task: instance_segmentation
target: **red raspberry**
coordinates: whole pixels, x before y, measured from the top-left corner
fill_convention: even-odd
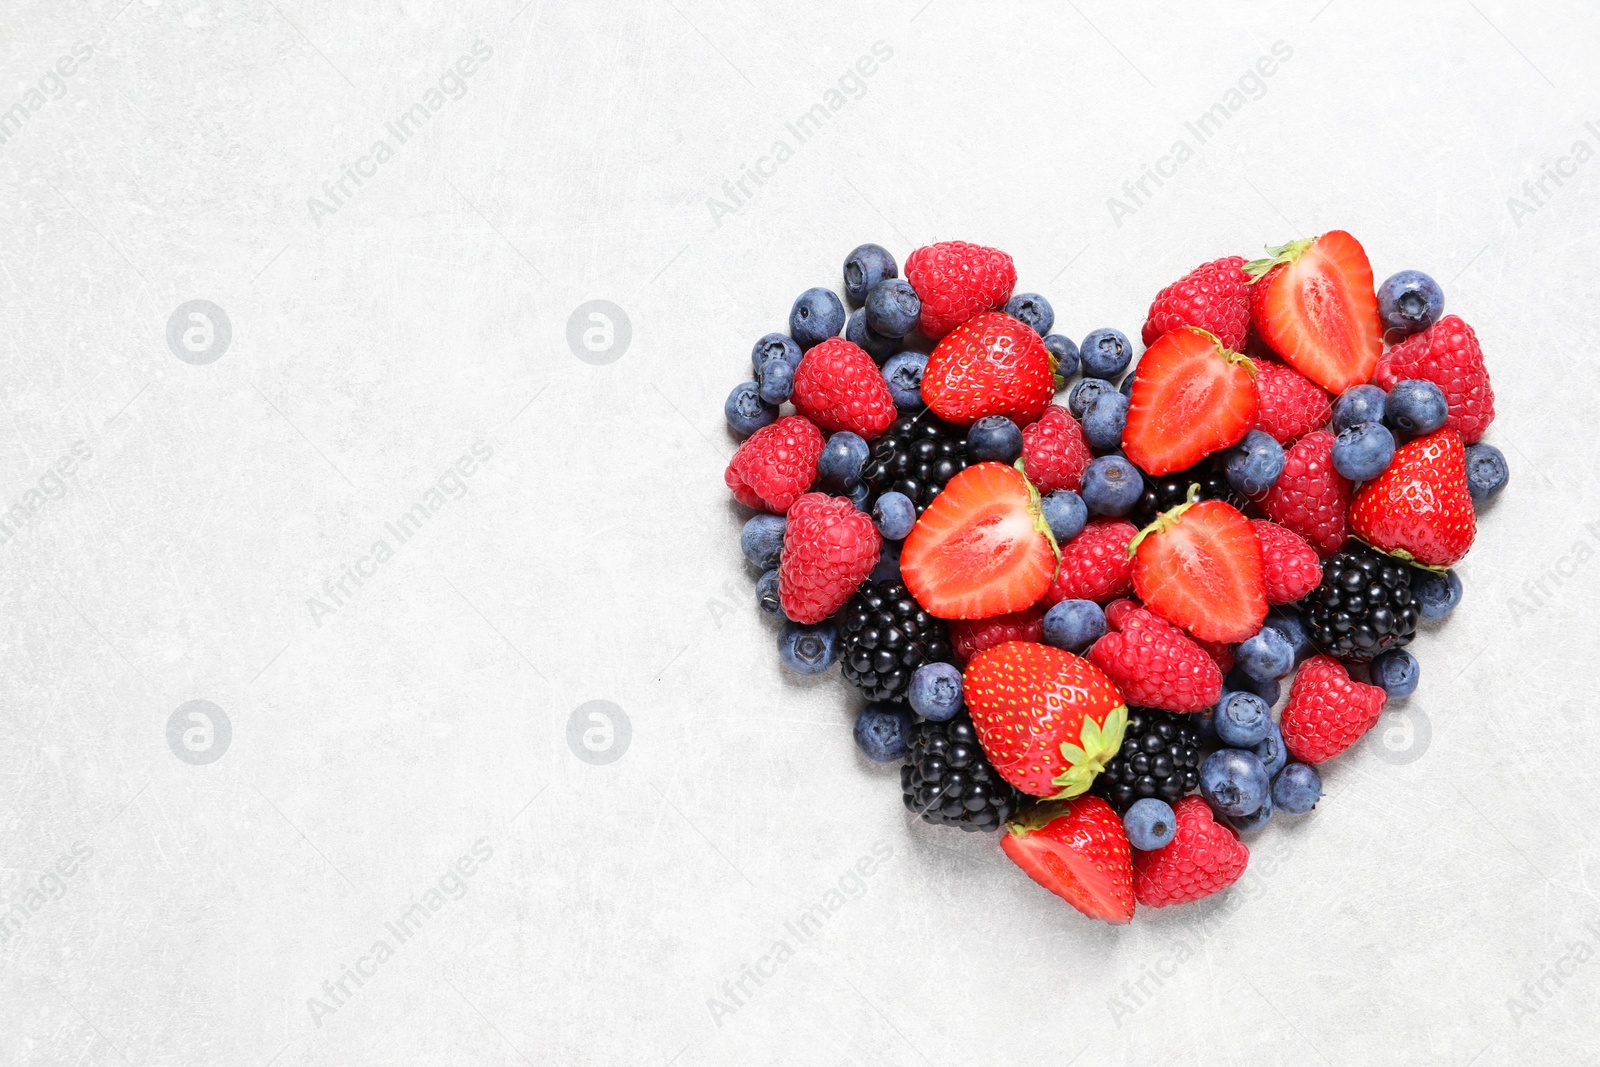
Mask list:
[[[1216,642],[1206,641],[1196,638],[1190,638],[1204,650],[1221,671],[1225,674],[1233,669],[1235,661],[1234,645],[1224,642]]]
[[[983,651],[1009,641],[1041,642],[1043,611],[1037,606],[1022,610],[980,620],[956,620],[948,623],[954,654],[963,662]]]
[[[1121,519],[1097,518],[1090,520],[1080,534],[1061,547],[1061,555],[1055,579],[1044,595],[1042,602],[1048,607],[1067,599],[1087,599],[1103,604],[1132,591],[1132,565],[1127,553],[1128,545],[1138,532],[1132,523]]]
[[[796,623],[809,624],[821,622],[845,604],[877,564],[881,547],[880,535],[869,517],[846,500],[820,493],[806,493],[789,508],[779,571],[780,604],[785,615]]]
[[[882,434],[899,416],[883,374],[869,355],[857,345],[842,338],[830,338],[811,348],[802,359],[794,374],[792,400],[797,410],[824,429],[834,432],[848,430],[870,440]]]
[[[978,313],[1001,307],[1006,303],[1016,283],[1016,272],[1011,256],[998,250],[959,241],[938,243],[914,250],[905,262],[905,276],[922,302],[920,325],[922,334],[936,340]]]
[[[1280,725],[1286,748],[1299,760],[1313,764],[1321,763],[1345,751],[1377,722],[1387,698],[1383,688],[1353,681],[1340,661],[1325,655],[1317,655],[1306,661],[1295,678],[1281,716]]]
[[[1281,444],[1286,444],[1329,423],[1332,415],[1330,398],[1323,389],[1291,367],[1277,361],[1261,360],[1256,362],[1256,385],[1259,402],[1256,427],[1269,434]]]
[[[1305,539],[1325,559],[1342,546],[1348,535],[1348,514],[1352,486],[1333,466],[1330,453],[1335,436],[1331,431],[1319,430],[1306,435],[1288,449],[1283,474],[1273,488],[1255,500],[1268,517]]]
[[[1177,829],[1173,840],[1158,850],[1134,854],[1134,892],[1138,904],[1148,907],[1161,907],[1199,900],[1230,886],[1243,874],[1249,859],[1249,850],[1228,827],[1215,821],[1207,804],[1201,797],[1192,795],[1181,798],[1174,806]]]
[[[1198,711],[1218,701],[1223,679],[1217,664],[1184,632],[1144,608],[1131,606],[1131,602],[1117,601],[1107,613],[1108,622],[1117,628],[1105,634],[1087,651],[1087,658],[1112,678],[1130,704],[1182,712]]]
[[[1232,256],[1201,265],[1160,291],[1151,305],[1141,336],[1147,347],[1163,334],[1186,325],[1201,328],[1215,335],[1226,348],[1237,351],[1243,346],[1250,321],[1249,278],[1243,269],[1244,257]]]
[[[1300,536],[1278,524],[1263,520],[1250,520],[1261,546],[1263,559],[1263,575],[1267,602],[1272,605],[1288,604],[1300,599],[1319,585],[1322,573],[1321,562],[1315,550]]]
[[[1426,330],[1393,347],[1380,359],[1375,372],[1375,382],[1387,392],[1400,380],[1421,379],[1432,381],[1444,392],[1448,407],[1445,426],[1454,430],[1469,444],[1479,440],[1494,417],[1494,395],[1479,343],[1472,328],[1457,316],[1449,315]]]
[[[783,514],[816,480],[818,460],[824,444],[821,432],[806,417],[786,416],[759,430],[740,446],[725,471],[725,482],[738,500],[747,506]]]
[[[1026,476],[1043,495],[1063,488],[1078,491],[1083,473],[1093,456],[1079,424],[1066,409],[1058,405],[1050,405],[1037,421],[1023,428],[1023,458]]]

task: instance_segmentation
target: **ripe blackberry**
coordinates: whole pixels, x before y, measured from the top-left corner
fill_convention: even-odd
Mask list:
[[[897,490],[910,498],[920,514],[952,477],[968,466],[965,430],[941,420],[925,409],[917,416],[903,416],[873,443],[871,454],[862,469],[861,480],[869,488],[868,511],[879,494]]]
[[[842,671],[846,679],[861,689],[871,701],[904,700],[913,672],[925,663],[950,659],[951,649],[945,623],[925,613],[899,581],[867,581],[860,587],[839,615]]]
[[[1091,785],[1091,791],[1107,800],[1120,813],[1124,813],[1136,800],[1152,796],[1171,804],[1199,787],[1200,743],[1198,727],[1190,716],[1155,709],[1135,707],[1130,709],[1122,746]]]
[[[1136,526],[1142,528],[1152,522],[1163,512],[1186,502],[1189,488],[1192,484],[1200,484],[1200,500],[1222,500],[1236,507],[1242,507],[1243,501],[1228,483],[1221,460],[1215,457],[1208,457],[1189,469],[1155,478],[1146,475],[1144,492],[1132,511],[1132,520]]]
[[[962,827],[966,831],[996,831],[1017,809],[1021,795],[1000,776],[984,755],[969,715],[964,711],[948,722],[917,720],[911,729],[908,756],[900,771],[903,797],[906,808],[932,824]]]
[[[1413,570],[1408,564],[1352,540],[1349,546],[1324,562],[1321,584],[1298,603],[1312,644],[1325,653],[1349,662],[1367,662],[1380,652],[1406,645],[1412,641],[1421,610],[1411,586]]]

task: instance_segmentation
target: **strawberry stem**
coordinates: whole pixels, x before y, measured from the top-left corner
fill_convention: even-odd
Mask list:
[[[1176,506],[1161,514],[1150,524],[1138,532],[1130,542],[1127,551],[1127,558],[1133,559],[1139,545],[1147,536],[1165,532],[1175,526],[1183,514],[1199,501],[1200,487],[1198,483],[1190,483],[1185,503]]]
[[[1243,269],[1250,277],[1252,282],[1258,280],[1276,266],[1294,262],[1315,242],[1316,238],[1308,238],[1289,242],[1278,246],[1266,246],[1267,258],[1254,260],[1245,264]]]

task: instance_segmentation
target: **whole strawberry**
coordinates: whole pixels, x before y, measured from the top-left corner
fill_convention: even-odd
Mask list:
[[[1287,450],[1284,470],[1275,486],[1254,501],[1268,517],[1306,540],[1324,559],[1338,551],[1348,536],[1348,510],[1352,485],[1334,468],[1331,456],[1335,435],[1327,430],[1318,430],[1304,436]]]
[[[1455,431],[1467,445],[1478,441],[1494,417],[1494,395],[1479,343],[1472,328],[1457,316],[1451,315],[1392,348],[1379,360],[1375,374],[1375,382],[1387,392],[1400,380],[1423,379],[1433,382],[1444,392],[1448,407],[1445,427]]]
[[[1298,535],[1284,527],[1266,520],[1250,520],[1261,546],[1263,562],[1263,577],[1268,605],[1281,605],[1297,601],[1317,587],[1321,580],[1322,572],[1321,560],[1311,545]]]
[[[758,430],[739,447],[725,471],[725,482],[739,502],[750,507],[782,514],[816,481],[818,461],[824,445],[823,436],[814,424],[802,416],[785,416]]]
[[[1077,491],[1080,487],[1083,473],[1093,456],[1079,423],[1064,407],[1052,404],[1044,409],[1042,416],[1022,430],[1023,443],[1022,452],[1025,475],[1043,495],[1062,489]]]
[[[1256,363],[1256,385],[1259,401],[1256,426],[1284,445],[1329,423],[1332,413],[1329,396],[1323,389],[1291,367],[1274,360],[1261,360]]]
[[[1063,803],[1040,803],[1010,823],[1001,841],[1002,850],[1037,883],[1061,897],[1086,916],[1114,924],[1129,923],[1135,911],[1130,845],[1121,820],[1105,799],[1084,795]]]
[[[1447,427],[1400,446],[1388,468],[1377,479],[1362,486],[1350,509],[1350,523],[1354,534],[1380,550],[1429,567],[1446,568],[1463,558],[1475,537],[1475,514],[1466,476],[1464,447],[1458,434]]]
[[[1285,745],[1295,758],[1305,763],[1318,764],[1341,754],[1369,730],[1380,717],[1386,698],[1383,688],[1352,680],[1341,662],[1326,655],[1317,655],[1307,660],[1296,675],[1280,719],[1280,727]]]
[[[950,241],[933,244],[913,251],[905,263],[905,276],[921,301],[920,326],[922,334],[936,340],[978,313],[1002,307],[1009,298],[1016,283],[1016,272],[1011,256],[998,250],[960,241]]]
[[[1022,792],[1063,800],[1083,793],[1120,746],[1128,711],[1120,692],[1098,667],[1068,652],[1045,645],[1026,642],[1008,642],[978,654],[968,664],[963,677],[963,693],[982,747],[1000,774]]]
[[[831,431],[850,431],[869,441],[881,435],[899,416],[886,381],[873,359],[860,347],[843,338],[830,338],[813,347],[804,355],[794,373],[792,400],[797,410],[824,429]]]
[[[847,500],[818,493],[806,493],[789,508],[779,569],[779,596],[784,615],[797,623],[814,624],[827,618],[845,604],[876,565],[881,549],[881,538],[871,519]]]
[[[1243,270],[1245,259],[1236,255],[1203,264],[1159,292],[1150,307],[1142,333],[1143,343],[1148,347],[1163,334],[1183,326],[1194,326],[1212,333],[1229,349],[1240,350],[1244,344],[1250,321],[1250,300],[1249,277]]]
[[[1043,610],[1037,606],[988,618],[971,620],[956,620],[949,623],[951,645],[958,660],[964,663],[981,652],[1008,641],[1041,642],[1043,630]]]
[[[1137,903],[1149,907],[1161,907],[1203,899],[1231,885],[1241,877],[1249,861],[1249,850],[1229,828],[1216,822],[1207,803],[1199,796],[1186,796],[1173,805],[1177,826],[1174,839],[1162,848],[1135,854],[1133,884]]]
[[[1077,537],[1060,546],[1060,557],[1054,580],[1042,598],[1046,608],[1067,599],[1085,599],[1104,604],[1132,590],[1132,563],[1128,556],[1128,546],[1139,530],[1124,519],[1097,518],[1089,521]]]
[[[1184,712],[1198,711],[1215,703],[1220,695],[1223,675],[1209,655],[1179,629],[1149,611],[1118,600],[1107,613],[1108,623],[1116,628],[1101,637],[1087,652],[1087,657],[1116,683],[1126,699],[1135,705]]]
[[[1055,361],[1037,333],[1010,315],[985,311],[962,323],[937,344],[928,359],[921,381],[921,396],[930,409],[946,421],[966,426],[986,416],[1001,415],[1023,426],[1041,417],[1055,392]]]

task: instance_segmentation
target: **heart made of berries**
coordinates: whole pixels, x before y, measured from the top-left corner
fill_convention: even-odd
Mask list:
[[[853,736],[870,760],[900,764],[904,806],[929,824],[1000,834],[1001,850],[1034,880],[1090,917],[1125,924],[1137,909],[1196,901],[1232,886],[1248,867],[1250,838],[1278,817],[1307,814],[1322,795],[1317,765],[1346,753],[1419,678],[1409,645],[1421,622],[1445,619],[1462,597],[1453,565],[1470,549],[1480,510],[1507,482],[1504,454],[1480,439],[1494,418],[1494,396],[1477,338],[1426,273],[1406,269],[1376,286],[1365,250],[1348,232],[1279,245],[1254,262],[1235,255],[1204,264],[1156,293],[1141,332],[1142,354],[1115,328],[1094,329],[1078,343],[1058,332],[1048,299],[1014,291],[1017,269],[1004,251],[943,241],[911,252],[904,273],[886,248],[865,243],[845,258],[842,290],[810,288],[793,304],[787,332],[765,334],[752,349],[752,376],[729,394],[725,418],[743,441],[724,474],[734,498],[754,512],[740,537],[763,611],[779,622],[783,666],[809,676],[835,666],[862,698]]]

